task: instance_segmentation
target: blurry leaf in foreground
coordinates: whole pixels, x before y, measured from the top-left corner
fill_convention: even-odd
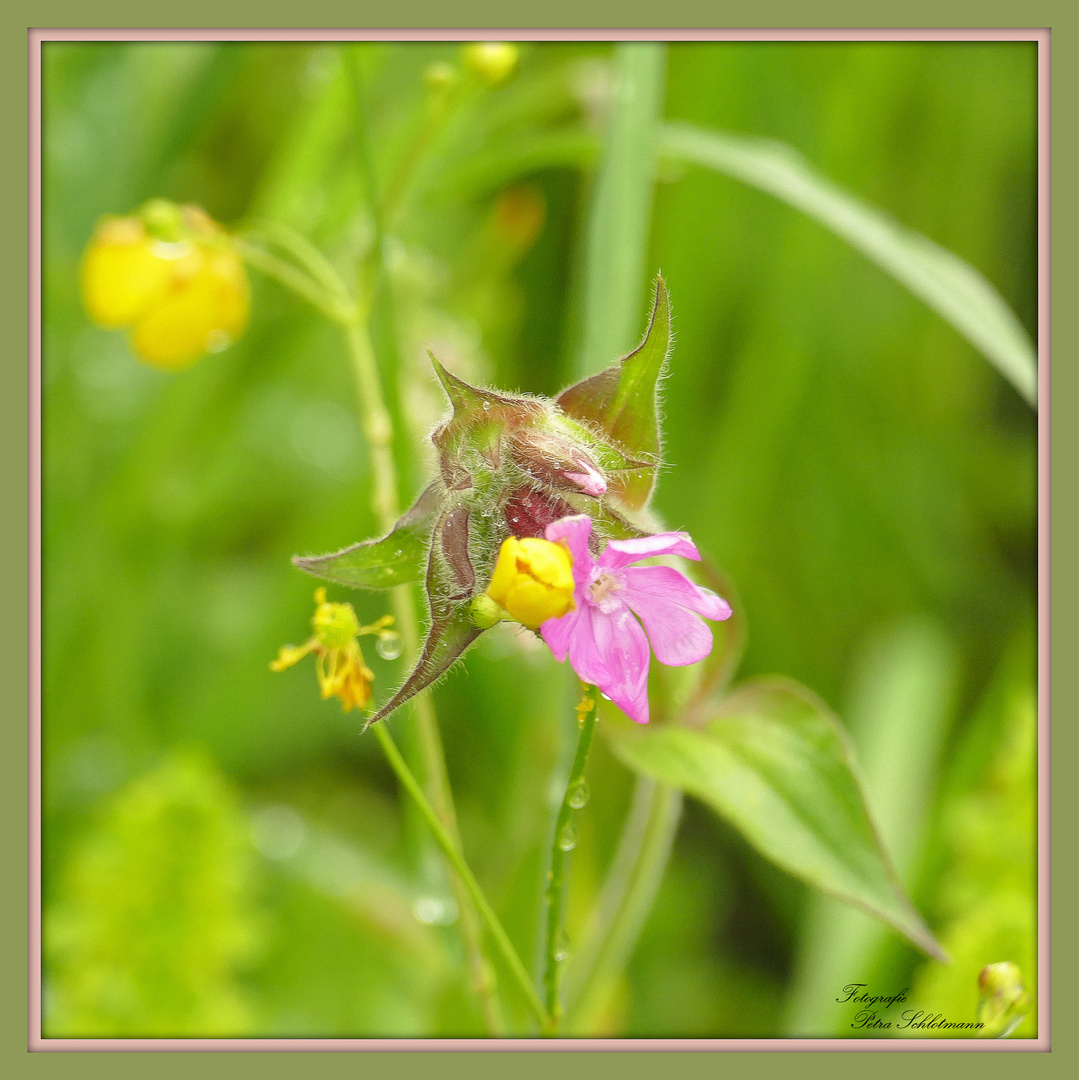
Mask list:
[[[775,679],[758,681],[738,689],[719,704],[700,730],[666,725],[645,729],[611,725],[608,729],[615,751],[629,767],[701,799],[733,824],[767,858],[826,893],[868,911],[902,933],[929,955],[942,960],[942,951],[903,892],[869,814],[847,735],[824,703],[795,682]]]
[[[917,233],[904,228],[883,213],[868,206],[815,172],[790,146],[768,140],[745,138],[699,128],[686,123],[665,123],[659,130],[659,153],[703,165],[739,179],[773,195],[808,214],[851,244],[930,306],[981,352],[1033,407],[1037,401],[1037,360],[1035,350],[1018,319],[994,288],[971,265]]]
[[[253,953],[257,936],[249,889],[250,855],[244,818],[227,781],[199,756],[177,754],[154,771],[131,782],[111,800],[103,816],[72,853],[58,903],[46,913],[44,945],[49,964],[45,1032],[48,1037],[145,1036],[149,1037],[236,1036],[251,1031],[253,1017],[236,978],[239,966]]]

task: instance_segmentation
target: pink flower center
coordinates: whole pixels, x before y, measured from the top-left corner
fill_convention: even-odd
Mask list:
[[[620,601],[610,595],[623,587],[623,583],[610,573],[605,571],[600,571],[590,585],[590,593],[592,601],[604,614],[610,614],[620,606]]]

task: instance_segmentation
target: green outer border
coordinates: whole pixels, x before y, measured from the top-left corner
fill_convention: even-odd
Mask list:
[[[712,26],[927,27],[1040,26],[1052,29],[1053,313],[1052,475],[1053,663],[1054,760],[1072,765],[1079,757],[1075,722],[1079,675],[1074,659],[1079,649],[1079,575],[1074,554],[1079,548],[1079,427],[1077,423],[1079,330],[1076,204],[1079,59],[1076,34],[1079,15],[1073,0],[1046,0],[1023,4],[1008,0],[917,0],[885,6],[842,0],[814,4],[811,18],[796,0],[772,0],[729,12],[701,0],[676,0],[661,7],[633,2],[580,3],[555,0],[542,8],[548,26]],[[27,26],[294,26],[300,10],[279,0],[198,0],[154,12],[129,0],[99,1],[88,19],[86,5],[68,1],[31,4],[14,0],[5,19],[3,78],[8,145],[26,145]],[[1079,1059],[1075,1017],[1079,1010],[1073,973],[1076,956],[1076,855],[1070,827],[1076,820],[1077,784],[1059,774],[1050,795],[1057,828],[1052,877],[1054,954],[1063,960],[1052,968],[1053,1051],[1045,1054],[983,1054],[963,1060],[984,1077],[1020,1069],[1036,1076],[1073,1075]],[[212,1053],[193,1061],[187,1054],[79,1053],[75,1062],[66,1054],[26,1053],[26,893],[16,888],[5,892],[3,1040],[6,1076],[57,1075],[68,1070],[137,1076],[148,1065],[162,1076],[187,1076],[193,1068],[212,1073],[241,1065],[229,1055]],[[9,699],[2,805],[7,866],[26,867],[26,732],[26,644],[27,546],[21,510],[8,517],[19,524],[5,532],[4,610],[10,613],[0,651]],[[822,1075],[854,1075],[870,1069],[883,1078],[914,1067],[932,1074],[957,1067],[944,1053],[928,1052],[911,1061],[906,1053],[796,1053],[797,1062],[782,1052],[724,1054],[663,1052],[638,1056],[618,1051],[610,1065],[621,1075],[645,1074],[668,1065],[684,1076],[714,1076],[718,1067],[733,1074],[797,1070]],[[317,0],[301,9],[308,26],[536,26],[533,8],[511,11],[503,0],[457,0],[450,20],[445,5],[426,0],[373,9],[340,0]],[[363,1059],[364,1070],[405,1074],[432,1066],[442,1071],[495,1076],[512,1067],[523,1078],[555,1068],[575,1072],[597,1068],[589,1053],[560,1054],[556,1063],[544,1055],[492,1053],[372,1054]],[[9,172],[4,218],[5,284],[0,297],[10,334],[9,358],[26,355],[26,186]],[[27,369],[12,359],[4,367],[3,422],[0,433],[9,467],[2,472],[6,498],[17,507],[26,507]],[[304,1054],[303,1069],[354,1077],[358,1062],[338,1053]],[[301,1065],[289,1055],[259,1053],[257,1067],[268,1075],[293,1075]]]

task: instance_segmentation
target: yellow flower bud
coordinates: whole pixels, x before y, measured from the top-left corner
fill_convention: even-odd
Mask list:
[[[151,200],[137,215],[105,219],[98,227],[84,255],[80,274],[84,303],[92,320],[107,329],[130,328],[132,349],[149,365],[168,370],[183,368],[208,351],[220,351],[244,330],[248,319],[249,293],[245,269],[231,238],[198,207],[178,207],[163,200]]]
[[[980,1037],[1005,1038],[1018,1027],[1030,1010],[1030,1000],[1023,984],[1020,969],[1012,962],[1000,962],[987,965],[981,971],[978,978],[980,992],[977,1019],[983,1026]]]
[[[488,42],[471,43],[464,48],[465,65],[491,85],[495,85],[505,80],[513,72],[518,60],[518,49],[516,45],[506,42]]]
[[[534,630],[550,618],[559,618],[575,608],[572,556],[566,546],[543,539],[510,537],[502,544],[487,595],[504,609],[513,619]]]

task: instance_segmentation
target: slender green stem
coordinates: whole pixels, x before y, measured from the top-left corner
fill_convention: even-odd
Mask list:
[[[342,303],[335,292],[329,296],[325,287],[311,277],[309,273],[274,255],[249,239],[240,239],[241,254],[247,263],[291,290],[312,305],[327,319],[339,325],[348,325],[356,316],[353,307]]]
[[[571,768],[566,791],[556,821],[546,899],[547,904],[545,989],[547,1012],[552,1022],[551,1034],[555,1034],[562,1011],[559,992],[561,966],[565,953],[560,941],[564,898],[564,878],[567,853],[574,845],[568,839],[574,807],[574,793],[581,790],[587,758],[595,728],[597,714],[598,692],[595,687],[586,687],[577,709],[580,726],[580,735],[576,752]]]
[[[327,259],[311,260],[311,269],[301,270],[249,241],[242,241],[242,252],[248,263],[294,291],[342,329],[346,336],[360,403],[361,423],[371,454],[371,469],[374,479],[372,506],[381,532],[389,532],[399,515],[397,472],[392,452],[393,422],[383,400],[379,372],[365,321]],[[459,846],[456,816],[436,715],[429,693],[422,693],[413,702],[426,785],[441,822]],[[456,875],[449,876],[459,912],[460,928],[471,980],[490,1034],[500,1034],[503,1028],[493,973],[483,954],[480,924],[467,890]],[[410,585],[393,590],[391,604],[405,655],[412,658],[419,653],[420,634]],[[312,277],[318,261],[318,280]]]
[[[399,514],[396,465],[392,453],[393,431],[392,420],[384,404],[377,366],[366,325],[355,319],[345,327],[359,397],[362,427],[371,455],[371,469],[373,477],[372,506],[380,530],[385,533],[393,529]]]
[[[488,902],[474,876],[449,832],[432,806],[401,755],[388,730],[385,722],[372,727],[386,757],[402,784],[412,797],[428,824],[439,846],[464,885],[544,1033],[549,1033],[550,1022],[526,969],[500,921]]]
[[[381,532],[390,532],[399,515],[397,473],[392,451],[393,424],[383,400],[375,358],[366,326],[357,319],[345,327],[360,400],[363,430],[370,449],[374,485],[372,503]],[[459,844],[456,816],[437,719],[429,691],[416,696],[413,705],[427,790],[441,821]],[[485,1022],[492,1033],[498,1033],[503,1027],[490,969],[483,955],[480,929],[469,899],[451,875],[451,883],[460,914],[460,927],[471,981],[479,999]],[[413,658],[419,652],[419,629],[410,585],[394,590],[392,605],[405,654]]]
[[[291,256],[340,306],[342,310],[350,310],[352,301],[340,276],[333,265],[317,246],[301,233],[283,223],[259,219],[249,223],[246,232],[251,239],[263,240],[276,245]]]
[[[676,789],[654,784],[651,780],[640,779],[635,799],[635,813],[631,813],[616,860],[616,868],[621,864],[621,875],[612,874],[610,895],[605,887],[600,906],[600,924],[595,930],[587,947],[592,958],[571,1004],[568,1028],[575,1033],[587,1032],[604,1002],[614,980],[627,961],[654,900],[665,872],[681,809],[681,793]],[[643,815],[638,808],[647,807]]]

